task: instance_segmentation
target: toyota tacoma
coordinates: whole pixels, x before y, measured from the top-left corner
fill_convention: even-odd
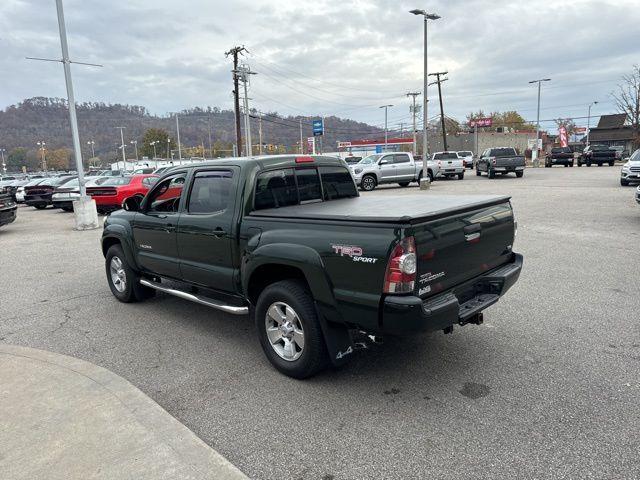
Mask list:
[[[306,378],[327,366],[345,363],[360,343],[356,339],[442,330],[451,334],[455,325],[481,324],[484,310],[495,303],[519,279],[523,256],[512,251],[517,226],[508,196],[360,195],[345,161],[331,156],[278,156],[224,159],[174,167],[163,174],[142,199],[136,195],[124,200],[124,207],[106,218],[101,242],[108,284],[113,295],[123,303],[147,299],[159,291],[233,314],[252,316],[264,354],[278,371],[295,378]]]

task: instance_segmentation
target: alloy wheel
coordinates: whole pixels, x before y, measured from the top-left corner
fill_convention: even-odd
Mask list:
[[[123,293],[126,289],[126,273],[123,267],[123,262],[118,256],[114,256],[111,260],[110,265],[110,270],[111,280],[114,286],[117,291]]]
[[[267,337],[271,346],[278,356],[287,361],[295,361],[301,356],[304,350],[304,331],[302,323],[298,315],[292,307],[283,302],[273,302],[267,310],[265,317],[265,326]]]

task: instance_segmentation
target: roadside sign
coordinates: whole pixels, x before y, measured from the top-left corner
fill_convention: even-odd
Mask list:
[[[492,125],[492,118],[488,117],[486,118],[480,118],[469,121],[469,126],[472,127],[491,127]]]
[[[351,142],[349,141],[340,141],[342,142],[338,142],[338,148],[346,148],[351,146]]]
[[[324,132],[323,123],[323,119],[316,119],[312,121],[313,135],[316,136],[322,136]]]
[[[528,139],[528,148],[532,150],[534,150],[536,145],[536,139]],[[542,139],[538,139],[538,149],[542,149]]]
[[[574,133],[577,134],[582,134],[586,133],[586,127],[575,127],[574,129]]]
[[[307,153],[310,153],[315,154],[315,137],[307,137]]]

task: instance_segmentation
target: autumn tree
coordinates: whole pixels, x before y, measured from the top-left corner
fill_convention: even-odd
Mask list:
[[[622,82],[618,87],[618,91],[611,94],[616,104],[619,111],[626,114],[627,123],[630,124],[634,132],[634,142],[636,146],[640,146],[640,65],[634,65],[631,74],[622,76]]]
[[[577,132],[576,131],[577,126],[576,128],[575,122],[571,119],[567,118],[568,119],[559,118],[554,121],[555,122],[558,128],[563,127],[565,128],[568,136],[572,135]]]

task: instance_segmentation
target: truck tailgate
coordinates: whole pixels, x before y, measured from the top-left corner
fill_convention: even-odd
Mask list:
[[[525,166],[524,157],[520,156],[514,157],[496,157],[496,162],[495,167],[508,167]]]
[[[414,225],[412,230],[415,240],[418,259],[417,266],[416,291],[421,298],[426,298],[453,287],[506,263],[511,260],[514,237],[514,217],[509,200],[505,198],[502,203],[485,206]]]

